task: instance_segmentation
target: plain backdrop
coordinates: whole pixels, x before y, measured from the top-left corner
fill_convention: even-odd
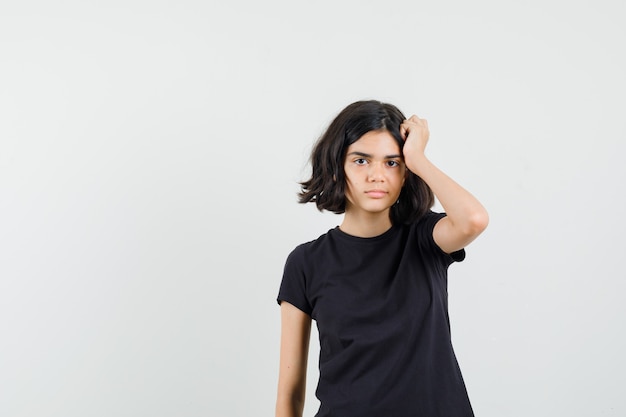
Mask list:
[[[167,1],[116,0],[110,1],[3,1],[0,5],[0,415],[9,417],[42,416],[273,416],[278,366],[280,322],[276,297],[286,256],[297,244],[313,239],[340,223],[341,217],[296,202],[299,181],[307,178],[310,147],[339,110],[357,99],[378,99],[396,104],[405,114],[428,118],[431,132],[428,157],[485,203],[492,219],[488,230],[467,249],[467,261],[451,266],[449,292],[453,341],[477,417],[626,415],[626,312],[622,300],[626,288],[624,268],[626,115],[626,3],[620,0],[442,1]],[[316,412],[317,334],[313,332],[305,417]]]

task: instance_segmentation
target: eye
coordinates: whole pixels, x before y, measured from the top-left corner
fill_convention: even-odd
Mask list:
[[[400,166],[400,163],[397,161],[393,160],[389,160],[388,162],[387,160],[387,166],[392,167],[396,167]]]
[[[354,162],[357,165],[363,165],[367,164],[367,163],[366,159],[362,158],[357,158],[359,159],[355,159]]]

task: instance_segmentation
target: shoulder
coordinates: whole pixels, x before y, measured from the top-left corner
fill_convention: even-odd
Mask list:
[[[421,239],[424,239],[430,237],[428,240],[432,239],[432,234],[435,226],[442,218],[446,217],[446,213],[440,213],[430,210],[412,222],[402,226],[408,229],[413,233],[417,234]]]
[[[419,218],[413,223],[408,225],[417,240],[417,244],[423,249],[429,250],[432,253],[446,261],[446,263],[450,263],[454,261],[459,262],[465,258],[465,252],[463,249],[449,254],[443,251],[435,242],[433,234],[436,224],[441,220],[446,217],[446,213],[441,213],[430,210]]]
[[[307,258],[311,256],[317,252],[321,249],[323,250],[327,246],[332,234],[334,230],[333,228],[327,232],[321,235],[317,238],[300,244],[295,247],[290,253],[287,258],[287,262],[303,262]]]
[[[430,227],[434,228],[434,225],[440,220],[445,217],[446,217],[446,213],[441,213],[430,210],[417,219],[413,224],[417,227],[426,228]]]

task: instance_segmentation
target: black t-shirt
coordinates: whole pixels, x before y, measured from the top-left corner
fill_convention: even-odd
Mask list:
[[[361,238],[349,235],[335,227],[315,240],[296,247],[287,259],[277,301],[289,302],[316,320],[320,340],[319,379],[316,395],[321,403],[317,417],[470,417],[473,413],[451,342],[447,300],[447,269],[452,262],[464,260],[464,249],[448,256],[435,243],[432,236],[434,226],[445,214],[430,212],[411,225],[395,225],[382,235],[371,238]]]

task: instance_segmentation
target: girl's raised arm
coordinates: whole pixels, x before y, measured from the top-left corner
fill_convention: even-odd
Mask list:
[[[433,237],[438,246],[446,253],[451,253],[463,248],[471,242],[487,227],[489,219],[487,211],[475,197],[440,170],[425,157],[424,151],[429,138],[429,133],[427,121],[414,115],[401,125],[401,133],[405,139],[403,151],[407,168],[424,180],[432,190],[448,215],[436,223],[433,233]]]

